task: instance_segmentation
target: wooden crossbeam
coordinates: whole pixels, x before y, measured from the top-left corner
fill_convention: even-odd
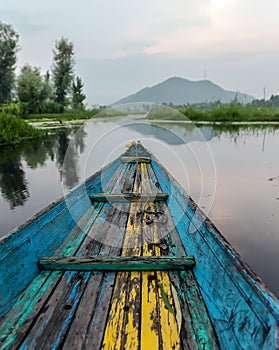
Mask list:
[[[125,163],[149,163],[151,162],[151,158],[150,157],[138,156],[122,156],[121,159],[122,162]]]
[[[96,202],[115,202],[120,203],[129,201],[136,202],[154,202],[165,201],[169,198],[167,193],[148,194],[134,193],[112,194],[103,193],[99,193],[97,194],[91,194],[90,197],[91,201]]]
[[[132,256],[105,257],[100,257],[44,257],[39,260],[38,264],[41,269],[48,270],[86,271],[157,271],[178,270],[193,269],[195,265],[195,260],[193,256],[187,256],[178,258],[163,256]]]

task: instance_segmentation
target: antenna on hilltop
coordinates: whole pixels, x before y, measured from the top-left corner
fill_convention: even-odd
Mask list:
[[[207,78],[207,70],[204,70],[204,80],[208,79]]]

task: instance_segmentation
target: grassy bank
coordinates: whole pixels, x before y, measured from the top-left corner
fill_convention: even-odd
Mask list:
[[[151,110],[147,116],[147,119],[175,120],[179,121],[188,120],[199,122],[197,121],[218,122],[275,122],[273,121],[279,122],[279,108],[259,108],[240,106],[231,104],[229,105],[225,105],[220,107],[207,110],[197,110],[191,107],[184,109],[179,110],[174,110],[167,108],[155,108]]]
[[[89,119],[93,117],[101,111],[97,110],[91,110],[89,111],[76,111],[78,112],[71,111],[62,113],[54,114],[45,113],[37,114],[31,114],[27,115],[24,119],[29,120],[38,120],[49,119],[59,121],[63,121],[63,120],[67,121],[72,120]]]
[[[62,121],[81,120],[85,120],[93,118],[106,118],[126,115],[125,113],[116,111],[117,110],[107,110],[93,109],[95,110],[77,111],[68,111],[63,113],[57,114],[48,114],[44,113],[40,114],[30,114],[23,119],[30,120],[34,120],[38,121],[48,119],[55,121]]]
[[[34,138],[41,137],[44,133],[29,125],[25,121],[18,117],[13,115],[4,113],[0,113],[0,145],[16,144],[28,139],[32,139]]]

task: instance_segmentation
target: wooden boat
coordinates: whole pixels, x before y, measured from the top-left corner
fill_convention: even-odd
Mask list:
[[[77,187],[2,239],[0,244],[1,274],[0,300],[1,304],[0,349],[217,349],[253,349],[270,350],[279,348],[278,330],[279,312],[278,300],[266,288],[255,273],[247,266],[217,229],[166,170],[140,143],[135,143],[120,157],[87,180],[85,184]]]

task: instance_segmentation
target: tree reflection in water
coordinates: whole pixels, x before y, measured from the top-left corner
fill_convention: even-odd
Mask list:
[[[11,210],[18,206],[23,206],[30,196],[24,168],[24,162],[26,162],[28,167],[32,169],[46,166],[46,161],[51,161],[56,165],[57,169],[61,175],[61,179],[67,187],[75,186],[79,181],[77,162],[79,154],[83,153],[85,149],[84,139],[87,135],[83,127],[81,127],[74,142],[71,142],[76,130],[72,128],[60,130],[54,135],[48,136],[42,139],[33,140],[21,145],[1,147],[0,158],[0,190],[5,201],[9,203]]]
[[[27,186],[27,182],[25,177],[25,173],[21,162],[21,158],[20,151],[17,149],[8,147],[2,147],[0,155],[0,186],[2,195],[9,204],[11,209],[13,209],[17,206],[22,206],[27,199],[28,199],[30,195]]]

